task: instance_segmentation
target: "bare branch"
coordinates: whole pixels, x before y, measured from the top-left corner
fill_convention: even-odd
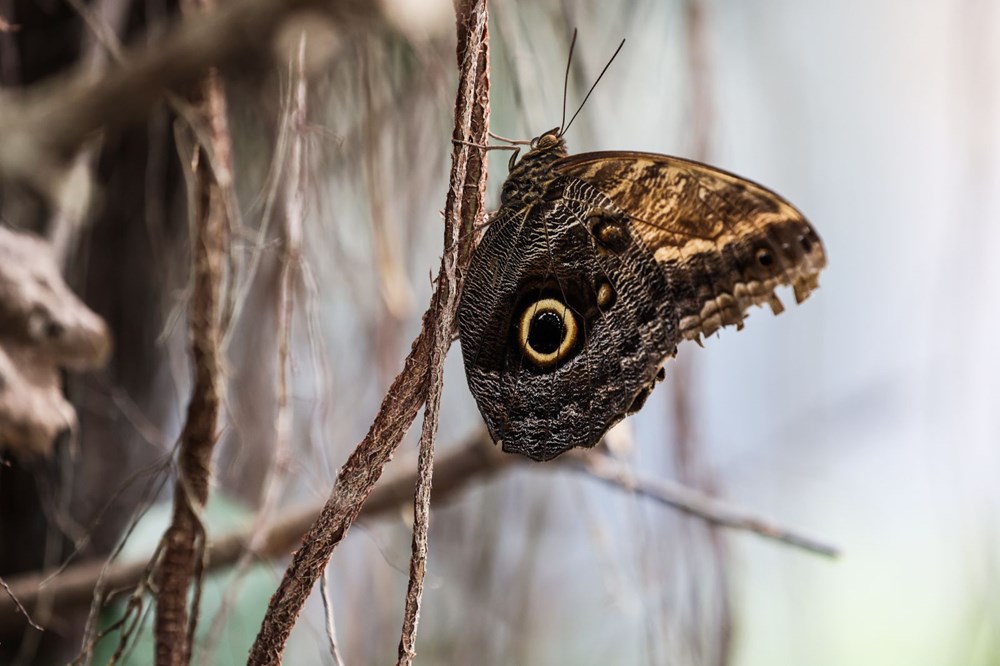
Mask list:
[[[105,127],[118,126],[144,118],[168,91],[184,91],[197,84],[211,66],[245,73],[248,68],[267,62],[273,52],[275,40],[289,20],[305,11],[321,12],[336,29],[346,31],[355,26],[381,22],[380,5],[362,0],[241,0],[224,3],[209,15],[186,19],[165,38],[148,47],[124,54],[127,65],[115,68],[96,81],[86,68],[35,86],[22,94],[0,96],[0,124],[6,129],[0,136],[0,176],[31,183],[37,189],[57,201],[64,184],[64,164],[86,140]]]
[[[744,531],[825,556],[837,556],[839,549],[761,518],[749,512],[680,485],[638,477],[625,466],[600,453],[563,455],[551,464],[570,466],[616,487],[626,489],[713,523]],[[284,556],[301,542],[303,535],[324,508],[317,504],[288,510],[264,527],[250,526],[223,536],[209,543],[206,554],[206,571],[234,565],[253,542],[260,544],[252,553],[261,560]],[[497,451],[485,431],[480,431],[449,454],[436,461],[435,495],[438,505],[472,483],[514,467],[551,475],[550,465],[540,465]],[[28,608],[32,607],[42,588],[57,609],[67,610],[88,605],[93,597],[95,586],[107,562],[103,557],[64,568],[57,575],[50,571],[19,576],[9,581],[10,592]],[[363,507],[361,517],[371,518],[397,509],[411,499],[417,472],[400,472],[379,484]],[[102,578],[102,589],[127,591],[145,578],[149,556],[111,565]],[[7,597],[0,595],[0,629],[24,620],[16,605]]]
[[[29,614],[3,577],[0,577],[0,585],[4,590],[7,596],[16,609],[26,620],[31,627],[39,631],[44,631],[43,628],[34,622]]]
[[[333,552],[355,520],[389,459],[427,397],[428,388],[440,381],[440,364],[454,334],[454,316],[460,287],[459,278],[471,255],[471,230],[484,215],[485,153],[456,142],[453,151],[452,172],[446,214],[442,261],[431,303],[423,318],[422,328],[400,373],[390,387],[367,435],[358,445],[339,473],[332,493],[316,522],[306,535],[272,599],[249,658],[250,665],[280,663],[286,641],[305,602]],[[474,33],[465,22],[472,13],[459,8],[459,41],[460,85],[456,103],[454,139],[475,144],[485,144],[488,118],[488,72],[480,58],[483,45],[470,42]],[[436,427],[432,421],[428,426],[432,433]],[[470,77],[469,68],[477,69]]]
[[[292,83],[282,116],[280,135],[274,160],[289,163],[281,172],[288,174],[283,178],[285,207],[281,265],[276,286],[278,291],[277,308],[277,414],[275,419],[273,452],[263,484],[264,495],[254,520],[254,539],[236,565],[207,637],[202,646],[200,661],[205,664],[212,662],[216,645],[224,627],[229,610],[235,603],[245,575],[253,563],[253,555],[259,547],[258,540],[263,537],[262,529],[277,511],[289,468],[293,412],[290,402],[289,374],[291,370],[291,332],[295,303],[295,288],[302,269],[302,253],[301,248],[303,220],[305,216],[307,149],[304,133],[308,114],[305,64],[306,34],[301,32],[298,47],[289,64]]]
[[[686,486],[665,480],[640,477],[634,474],[625,466],[606,456],[572,452],[558,459],[600,480],[658,501],[717,525],[746,531],[827,557],[836,557],[840,554],[838,548],[803,535],[713,497]]]
[[[172,522],[163,535],[163,554],[156,573],[157,593],[155,633],[156,641],[156,662],[158,666],[182,666],[190,662],[200,598],[199,572],[206,539],[200,517],[208,498],[212,455],[216,441],[222,388],[222,371],[220,301],[223,262],[226,254],[228,224],[225,201],[232,181],[231,148],[226,113],[226,101],[218,73],[212,69],[203,82],[194,101],[205,125],[210,128],[211,151],[215,158],[213,170],[202,146],[195,141],[190,129],[179,129],[188,141],[178,141],[181,162],[191,166],[188,180],[192,237],[193,285],[189,320],[194,377],[194,384],[180,443]],[[192,607],[188,614],[188,591],[193,580],[195,585]]]
[[[428,392],[419,448],[418,477],[414,499],[414,526],[403,624],[398,651],[398,664],[408,666],[415,656],[415,643],[427,556],[434,440],[438,424],[445,358],[453,337],[461,282],[456,271],[456,264],[462,255],[457,251],[453,254],[446,251],[442,260],[439,288],[441,311],[437,320],[429,367]],[[477,128],[483,136],[475,136],[472,140],[484,140],[488,133],[489,107],[483,100],[488,100],[489,63],[486,1],[456,3],[458,37],[458,59],[461,78],[456,103],[456,138],[466,142],[468,129]],[[480,164],[479,172],[469,162],[470,146],[456,144],[454,149],[451,184],[446,207],[445,248],[461,238],[461,231],[475,228],[482,211],[485,188],[485,164]],[[476,198],[469,202],[466,192],[473,192]]]
[[[72,565],[61,570],[26,574],[9,580],[10,591],[29,609],[33,606],[42,592],[50,596],[54,607],[62,611],[85,607],[92,602],[99,579],[102,590],[128,591],[146,578],[150,559],[149,555],[132,560],[108,565],[107,559],[102,557]],[[252,555],[259,559],[271,559],[285,556],[299,545],[305,532],[316,520],[322,509],[321,503],[286,510],[264,526],[251,525],[208,542],[206,554],[206,570],[214,570],[234,565],[253,544]],[[436,462],[437,474],[436,496],[439,501],[456,493],[478,478],[503,470],[516,459],[496,452],[485,432],[480,432],[462,445],[456,452]],[[370,518],[395,510],[411,500],[416,477],[415,471],[408,471],[383,480],[370,496],[361,513],[361,517]],[[0,628],[10,627],[24,621],[13,601],[0,594]]]
[[[334,614],[333,602],[329,592],[329,579],[328,572],[324,571],[320,582],[321,590],[321,594],[326,620],[326,632],[331,655],[335,666],[344,666],[344,660],[340,653],[337,642]]]

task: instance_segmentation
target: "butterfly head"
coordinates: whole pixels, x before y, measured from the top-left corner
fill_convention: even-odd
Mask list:
[[[554,128],[531,140],[529,151],[519,159],[516,152],[512,155],[509,165],[509,172],[501,193],[501,204],[506,205],[529,205],[540,199],[548,182],[553,176],[552,165],[558,160],[567,156],[567,148],[562,136],[561,128]]]

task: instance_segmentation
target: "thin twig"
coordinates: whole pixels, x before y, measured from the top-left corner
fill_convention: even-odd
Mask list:
[[[53,605],[62,613],[89,605],[94,596],[95,586],[100,579],[102,589],[130,590],[146,577],[150,554],[133,560],[113,563],[109,566],[104,556],[69,566],[56,575],[51,571],[26,574],[12,578],[8,582],[12,593],[29,608],[37,601],[43,581],[48,580],[46,593],[51,595]],[[253,541],[260,545],[252,553],[259,561],[285,556],[301,543],[303,535],[317,518],[323,507],[321,503],[286,509],[262,527],[250,525],[212,540],[208,543],[206,570],[215,570],[231,566],[237,562]],[[439,501],[456,493],[478,478],[500,472],[516,461],[514,457],[497,453],[484,430],[479,432],[455,448],[455,452],[436,461],[436,480],[435,495]],[[416,471],[406,471],[382,480],[363,507],[361,517],[370,518],[395,511],[412,500],[412,490],[416,481]],[[5,633],[6,629],[23,623],[23,618],[12,600],[0,594],[0,633]],[[416,469],[415,460],[410,467]]]
[[[89,651],[94,644],[92,640],[98,630],[100,613],[106,601],[105,593],[106,589],[105,577],[115,564],[117,558],[134,532],[136,528],[168,481],[167,471],[170,467],[165,463],[157,465],[161,470],[158,481],[155,476],[143,491],[143,495],[124,532],[119,538],[117,544],[107,556],[93,587],[93,593],[88,614],[84,626],[81,648],[77,658],[81,662],[89,658]],[[162,548],[158,546],[151,556],[146,559],[147,565],[138,584],[144,588],[147,580],[151,578]],[[48,585],[47,578],[41,585]]]
[[[326,621],[326,632],[329,644],[330,652],[335,666],[344,666],[344,661],[340,653],[337,643],[333,603],[329,591],[328,571],[324,571],[320,581],[321,596],[323,604]]]
[[[293,412],[289,398],[290,351],[296,277],[300,275],[301,246],[306,194],[305,172],[306,162],[304,129],[307,118],[307,85],[305,67],[306,36],[303,32],[289,68],[293,83],[283,116],[281,134],[291,136],[288,153],[277,152],[274,159],[289,162],[284,197],[285,205],[283,250],[278,282],[277,325],[277,409],[273,455],[263,482],[264,495],[254,520],[254,538],[236,566],[201,651],[200,662],[211,664],[216,644],[222,632],[229,610],[235,602],[243,580],[253,562],[253,554],[259,547],[263,528],[277,510],[289,468]]]
[[[40,626],[34,622],[29,613],[21,603],[16,595],[1,575],[0,578],[0,583],[11,602],[19,613],[23,616],[31,627],[39,631],[44,631],[43,627]]]
[[[632,473],[627,467],[605,456],[572,452],[557,459],[588,474],[594,478],[668,505],[717,525],[752,532],[760,536],[830,558],[839,556],[838,548],[799,533],[686,486],[665,480],[640,477]]]

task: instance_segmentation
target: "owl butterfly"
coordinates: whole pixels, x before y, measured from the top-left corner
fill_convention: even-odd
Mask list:
[[[798,303],[817,287],[818,274],[827,261],[817,232],[789,202],[760,185],[704,164],[664,155],[622,151],[568,155],[561,127],[536,137],[523,157],[512,156],[500,203],[469,264],[458,313],[460,337],[468,382],[494,441],[504,449],[544,462],[572,448],[594,446],[615,423],[640,409],[682,340],[699,340],[730,324],[740,329],[750,306],[768,304],[776,315],[784,309],[774,289],[789,284]]]

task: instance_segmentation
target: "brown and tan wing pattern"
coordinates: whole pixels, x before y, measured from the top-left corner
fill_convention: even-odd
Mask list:
[[[800,212],[778,195],[753,182],[702,164],[657,154],[617,151],[577,154],[560,159],[553,166],[556,173],[577,178],[598,188],[629,216],[635,234],[647,245],[676,287],[682,336],[696,341],[727,325],[741,326],[748,307],[767,303],[776,314],[784,309],[774,292],[778,286],[791,285],[797,302],[802,302],[817,285],[819,271],[827,264],[824,249],[817,233]]]

